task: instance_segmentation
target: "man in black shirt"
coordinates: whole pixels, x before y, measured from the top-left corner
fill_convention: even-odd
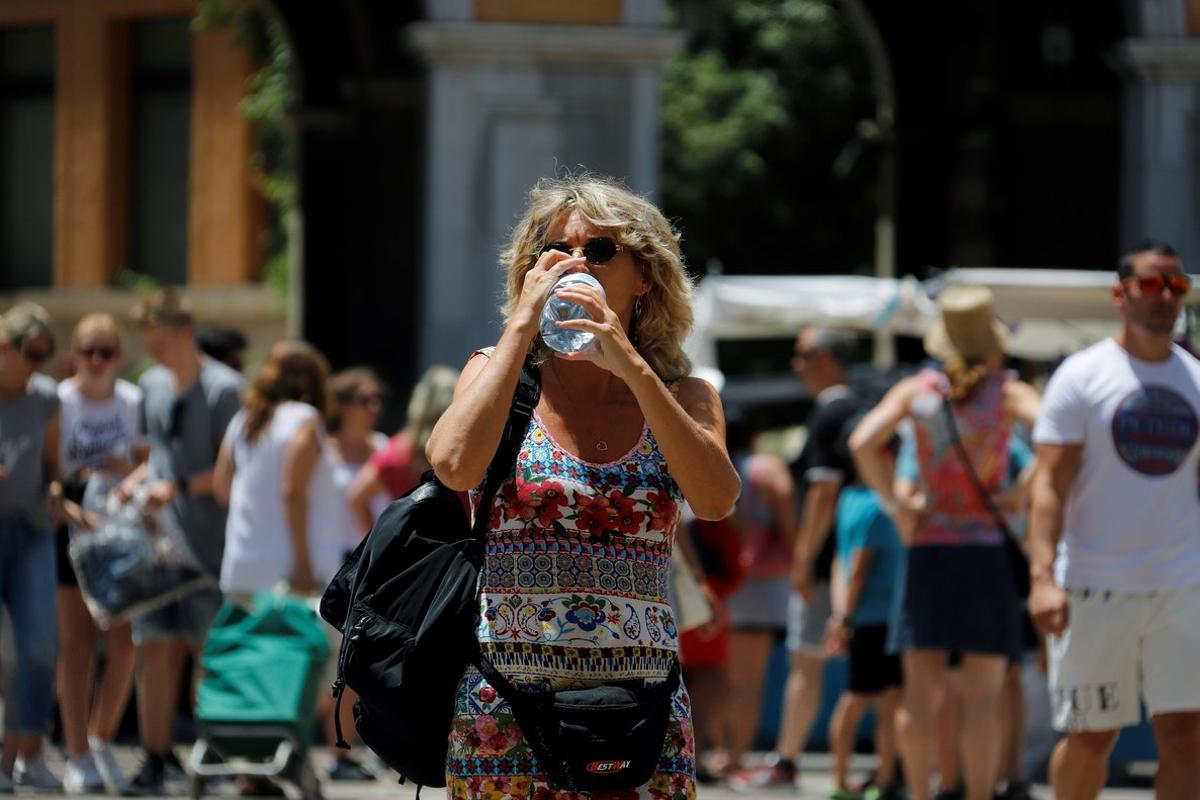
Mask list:
[[[735,789],[752,790],[774,785],[791,785],[795,783],[797,762],[820,704],[824,658],[824,632],[831,613],[830,582],[834,547],[833,526],[838,497],[842,487],[857,480],[846,442],[850,429],[849,422],[861,413],[861,403],[848,384],[848,368],[856,347],[856,339],[851,333],[810,326],[801,332],[794,347],[793,369],[814,398],[814,407],[808,419],[806,442],[792,469],[803,504],[793,561],[794,592],[790,602],[787,640],[790,662],[777,747],[759,769],[738,772],[730,782]]]

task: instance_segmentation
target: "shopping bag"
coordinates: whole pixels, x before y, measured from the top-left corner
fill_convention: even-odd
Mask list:
[[[102,630],[117,622],[161,608],[190,593],[217,585],[215,578],[204,571],[190,549],[182,532],[166,508],[150,509],[144,492],[138,492],[130,503],[120,504],[107,489],[112,485],[101,480],[89,481],[84,502],[85,511],[99,523],[94,530],[71,529],[69,553],[86,606]]]

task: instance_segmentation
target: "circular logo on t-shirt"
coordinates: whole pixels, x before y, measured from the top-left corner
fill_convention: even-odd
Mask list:
[[[1118,406],[1112,420],[1112,434],[1116,451],[1125,464],[1142,475],[1161,476],[1174,472],[1184,462],[1196,441],[1200,428],[1196,414],[1189,402],[1172,389],[1161,386],[1144,386],[1127,396]]]

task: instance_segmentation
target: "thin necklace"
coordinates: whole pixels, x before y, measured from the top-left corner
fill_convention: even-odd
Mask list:
[[[579,408],[570,392],[567,388],[558,371],[556,365],[552,360],[551,368],[556,380],[563,392],[567,400],[573,408]],[[598,438],[589,426],[585,424],[585,431],[594,442],[594,448],[600,452],[608,452],[609,446],[605,440]]]

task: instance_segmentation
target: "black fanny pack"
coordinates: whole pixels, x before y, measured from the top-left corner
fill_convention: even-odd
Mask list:
[[[521,729],[553,787],[560,790],[593,792],[625,790],[646,784],[653,774],[663,750],[671,714],[672,698],[680,683],[680,667],[677,658],[665,681],[649,685],[641,681],[620,682],[583,689],[533,693],[517,690],[482,654],[477,665],[485,679],[507,700]]]

